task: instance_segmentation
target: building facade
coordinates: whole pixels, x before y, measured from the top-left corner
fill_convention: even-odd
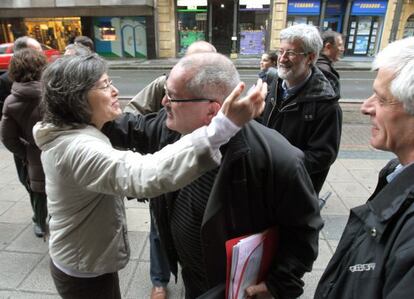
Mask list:
[[[189,45],[196,40],[205,40],[210,42],[222,53],[235,57],[256,57],[267,51],[275,49],[279,46],[279,34],[282,29],[294,24],[301,23],[313,24],[323,30],[334,30],[342,33],[345,41],[345,56],[369,56],[375,54],[392,40],[414,35],[414,0],[387,0],[383,1],[371,0],[14,0],[0,1],[0,42],[10,42],[22,35],[29,35],[50,46],[62,50],[78,35],[87,35],[94,40],[97,52],[105,57],[164,58],[182,56]]]

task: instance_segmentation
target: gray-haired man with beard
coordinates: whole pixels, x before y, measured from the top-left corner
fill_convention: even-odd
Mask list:
[[[276,130],[289,140],[291,144],[301,149],[305,154],[305,166],[311,178],[315,191],[319,194],[328,173],[330,166],[335,160],[338,154],[341,134],[342,112],[338,102],[338,98],[330,83],[318,68],[314,66],[322,46],[322,40],[318,31],[314,26],[303,24],[298,24],[282,30],[280,36],[281,43],[278,52],[278,76],[271,84],[266,101],[266,106],[262,118],[263,123],[267,126]]]

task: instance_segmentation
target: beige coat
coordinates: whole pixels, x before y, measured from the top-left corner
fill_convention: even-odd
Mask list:
[[[152,155],[143,156],[136,152],[115,150],[102,132],[91,126],[79,129],[67,128],[59,128],[49,124],[37,123],[33,130],[36,143],[42,151],[42,160],[46,177],[46,192],[48,196],[48,208],[51,216],[49,249],[51,258],[61,266],[78,272],[100,274],[118,271],[127,264],[130,253],[127,232],[124,203],[124,196],[152,198],[163,193],[179,189],[198,177],[205,171],[217,166],[221,158],[220,151],[211,151],[206,127],[201,128],[177,142]]]

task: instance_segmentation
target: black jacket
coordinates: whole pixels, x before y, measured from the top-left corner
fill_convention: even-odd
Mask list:
[[[340,78],[339,74],[335,69],[332,62],[326,55],[322,54],[321,53],[316,63],[316,65],[322,72],[329,81],[335,92],[338,98],[340,98]]]
[[[5,100],[7,97],[11,92],[12,82],[9,77],[8,72],[6,72],[0,75],[0,111],[2,111]],[[0,121],[2,117],[2,116],[0,113]]]
[[[23,83],[13,82],[11,93],[6,99],[4,104],[2,120],[0,123],[0,138],[6,148],[23,161],[27,163],[27,167],[31,191],[45,193],[45,177],[40,157],[41,153],[34,140],[32,130],[34,125],[41,120],[41,115],[39,105],[41,98],[41,85],[40,81],[33,81]]]
[[[399,161],[391,160],[380,173],[377,188],[366,204],[352,209],[349,219],[336,251],[321,278],[315,294],[315,298],[329,298],[336,299],[365,298],[369,299],[388,298],[402,299],[414,297],[414,185],[413,181],[414,173],[414,164],[410,165],[394,178],[389,184],[386,180],[386,176],[394,170]]]
[[[273,265],[266,281],[269,290],[278,298],[297,298],[303,291],[303,283],[301,279],[305,272],[310,271],[318,252],[318,234],[322,224],[316,198],[311,182],[303,164],[303,153],[291,145],[281,135],[253,121],[248,124],[226,145],[223,160],[211,191],[202,222],[201,238],[209,287],[225,282],[226,264],[225,241],[234,237],[262,231],[267,228],[277,225],[280,231],[280,241]],[[159,115],[134,116],[126,114],[110,126],[106,126],[104,131],[117,146],[134,148],[141,152],[154,152],[171,142],[180,138],[178,134],[165,128],[165,111],[161,110]],[[169,212],[172,208],[177,193],[170,193],[152,201],[161,239],[167,253],[173,274],[177,274],[177,255],[174,248],[169,223]]]
[[[316,192],[319,193],[325,180],[331,165],[335,160],[338,154],[341,135],[342,121],[342,111],[338,103],[338,99],[328,81],[318,68],[313,67],[311,76],[305,85],[294,95],[288,98],[282,103],[281,98],[281,89],[282,79],[278,78],[272,82],[266,100],[266,105],[262,117],[262,122],[267,126],[277,131],[287,138],[289,142],[303,151],[305,155],[305,166],[309,173]]]

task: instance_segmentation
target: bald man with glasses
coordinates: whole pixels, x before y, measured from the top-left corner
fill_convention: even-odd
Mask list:
[[[322,46],[322,40],[318,31],[314,26],[303,24],[298,24],[282,30],[280,36],[280,49],[278,49],[278,76],[274,79],[269,88],[269,92],[266,99],[266,106],[262,118],[263,123],[270,128],[274,129],[288,139],[290,143],[302,150],[305,155],[305,165],[317,194],[320,192],[331,165],[336,159],[339,149],[342,121],[342,112],[338,102],[338,98],[330,83],[322,73],[315,65]]]
[[[224,162],[217,168],[207,173],[177,192],[166,194],[152,201],[154,213],[159,230],[161,242],[167,254],[171,272],[177,275],[178,262],[181,266],[186,299],[193,299],[212,289],[220,293],[206,298],[224,298],[224,285],[226,277],[226,258],[225,243],[228,239],[262,231],[270,227],[280,227],[280,239],[279,248],[272,261],[268,275],[254,289],[277,298],[296,298],[303,293],[303,274],[310,270],[318,252],[318,237],[322,222],[315,192],[304,165],[302,152],[290,144],[282,135],[251,120],[225,145],[220,148]],[[218,53],[199,53],[184,57],[173,69],[165,83],[166,94],[162,100],[163,109],[158,113],[141,116],[127,113],[103,129],[114,146],[134,148],[140,152],[153,152],[171,142],[211,122],[213,117],[219,113],[223,101],[240,81],[238,72],[230,59]],[[263,99],[267,93],[260,78],[252,93],[262,90]]]

